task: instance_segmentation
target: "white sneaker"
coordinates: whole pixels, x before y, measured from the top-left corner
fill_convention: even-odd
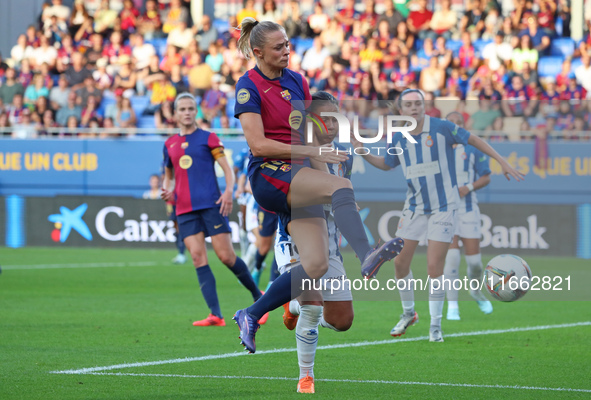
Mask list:
[[[429,341],[432,342],[444,342],[441,329],[440,327],[432,327],[430,328],[429,337]]]
[[[459,309],[457,308],[448,308],[447,313],[447,320],[460,320],[461,318],[460,319]]]
[[[485,314],[491,314],[493,311],[493,307],[490,301],[486,300],[482,301],[477,301],[477,303],[481,311]]]
[[[418,322],[418,315],[416,312],[412,315],[401,314],[400,320],[391,331],[390,334],[391,336],[396,337],[400,336],[405,333],[408,327]]]
[[[178,254],[171,260],[173,264],[182,264],[186,263],[186,256],[183,254]]]

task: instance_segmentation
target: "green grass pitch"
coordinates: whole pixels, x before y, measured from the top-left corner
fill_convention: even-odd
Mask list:
[[[251,298],[229,271],[210,255],[227,327],[194,328],[191,323],[208,315],[191,265],[176,266],[169,263],[175,251],[147,250],[25,248],[17,249],[0,248],[0,378],[0,399],[89,399],[302,398],[296,390],[298,371],[294,332],[287,331],[281,322],[282,309],[274,311],[257,336],[257,354],[233,356],[228,353],[243,353],[232,318],[233,312],[250,304]],[[591,309],[588,301],[536,301],[532,292],[516,303],[493,302],[495,309],[491,315],[483,315],[472,301],[460,302],[461,321],[443,321],[445,343],[429,343],[424,337],[428,335],[428,304],[424,301],[416,302],[420,320],[397,342],[388,335],[401,311],[398,293],[390,293],[392,301],[356,301],[354,326],[344,334],[321,329],[315,368],[317,398],[351,399],[370,398],[424,399],[541,398],[591,398]],[[534,273],[547,275],[566,266],[572,270],[573,284],[582,289],[590,277],[589,261],[575,259],[527,257]],[[424,276],[425,256],[417,255],[412,266],[416,277]],[[358,270],[358,261],[348,255],[346,261],[350,271]],[[392,266],[384,266],[384,276],[392,273]],[[70,370],[78,373],[58,374],[52,372]],[[321,348],[338,344],[342,347]]]

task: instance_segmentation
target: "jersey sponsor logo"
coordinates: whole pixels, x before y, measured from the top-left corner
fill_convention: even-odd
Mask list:
[[[406,179],[411,179],[425,176],[430,175],[434,175],[440,173],[440,167],[438,161],[433,161],[431,162],[423,163],[415,165],[408,166],[406,170]]]
[[[188,142],[184,142],[181,144],[181,148],[184,149],[186,149],[189,145],[189,143]]]
[[[250,94],[248,90],[244,88],[239,90],[236,97],[237,97],[237,102],[240,104],[245,104],[250,98]]]
[[[191,157],[187,155],[183,155],[179,160],[179,166],[183,169],[187,169],[191,167],[193,162],[192,158]]]
[[[291,99],[291,95],[287,89],[281,92],[281,96],[287,101],[290,101]]]
[[[297,131],[300,127],[303,120],[303,116],[301,112],[298,110],[294,110],[290,113],[289,118],[289,122],[290,126]]]

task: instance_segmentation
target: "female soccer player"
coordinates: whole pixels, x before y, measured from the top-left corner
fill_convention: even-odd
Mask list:
[[[467,265],[467,275],[470,281],[476,280],[480,286],[483,275],[483,266],[480,252],[481,224],[477,196],[475,191],[487,186],[490,182],[489,157],[472,146],[458,144],[455,148],[455,161],[457,181],[460,198],[457,223],[454,237],[446,256],[444,270],[444,276],[452,282],[460,279],[459,269],[461,257],[459,245],[459,237],[463,243]],[[448,302],[447,320],[460,320],[458,301],[458,291],[452,286],[446,285],[445,289]],[[487,314],[492,313],[493,309],[491,302],[486,299],[479,289],[475,290],[470,289],[469,293],[477,303],[481,311]],[[465,119],[459,112],[451,112],[445,119],[463,128]]]
[[[174,103],[180,133],[167,139],[164,146],[165,175],[161,196],[166,202],[176,197],[176,209],[179,232],[192,258],[197,274],[203,296],[211,312],[206,319],[194,322],[193,326],[226,326],[220,308],[216,288],[215,278],[208,264],[205,241],[205,237],[211,237],[213,248],[220,261],[228,267],[251,293],[255,301],[261,297],[261,293],[254,282],[244,262],[234,254],[227,215],[231,212],[233,203],[232,194],[234,183],[234,175],[224,154],[223,144],[214,133],[198,129],[195,120],[197,109],[195,98],[190,93],[180,93]],[[214,168],[215,161],[219,164],[225,174],[226,188],[221,196]]]
[[[354,314],[350,287],[345,284],[346,274],[343,264],[343,259],[339,251],[340,235],[331,212],[331,208],[328,204],[324,209],[329,237],[329,268],[316,287],[326,287],[332,289],[317,291],[305,291],[297,300],[293,300],[288,304],[284,305],[285,311],[283,318],[285,326],[291,330],[295,329],[297,346],[298,362],[300,369],[299,381],[297,387],[297,392],[304,393],[314,393],[314,362],[318,338],[318,325],[340,332],[348,330],[352,323]],[[275,245],[275,257],[278,263],[280,272],[285,273],[299,263],[299,255],[284,227],[280,224]],[[339,112],[338,100],[329,93],[320,91],[314,94],[308,111],[318,115],[324,112]],[[326,127],[326,131],[320,129],[320,125],[314,125],[313,130],[319,144],[331,144],[338,133],[338,127],[334,118],[324,118],[323,123]],[[352,157],[346,161],[338,164],[328,164],[329,172],[335,175],[350,179],[352,170]],[[331,284],[334,281],[340,281],[338,287]]]
[[[417,144],[410,143],[401,133],[394,133],[390,147],[400,147],[403,153],[391,151],[386,156],[366,155],[365,159],[379,169],[386,170],[401,165],[408,184],[407,197],[396,235],[404,239],[406,245],[395,260],[396,279],[405,283],[398,284],[404,312],[396,326],[389,332],[393,336],[399,336],[405,333],[407,328],[418,321],[418,316],[414,309],[413,275],[410,269],[412,258],[420,240],[426,236],[428,241],[427,258],[427,270],[431,285],[429,289],[429,307],[431,318],[429,338],[434,342],[443,342],[441,320],[444,301],[443,272],[446,254],[453,237],[459,200],[455,167],[454,144],[459,143],[465,145],[469,144],[498,161],[506,178],[512,177],[518,181],[523,180],[523,175],[515,169],[489,145],[478,137],[450,122],[425,115],[424,98],[422,92],[416,89],[406,89],[398,98],[397,104],[401,114],[413,117],[417,122],[417,127],[409,133],[416,138]],[[362,145],[352,138],[352,142],[356,148]]]
[[[257,65],[238,80],[236,91],[235,116],[239,118],[252,154],[249,170],[249,177],[254,197],[260,206],[277,214],[299,249],[302,265],[292,268],[288,274],[278,277],[262,298],[249,308],[237,311],[234,318],[239,326],[241,341],[248,351],[255,353],[255,334],[258,328],[257,320],[265,313],[278,307],[299,295],[302,279],[316,279],[322,277],[328,269],[328,237],[322,204],[332,203],[335,222],[362,262],[362,275],[373,276],[382,264],[396,255],[402,245],[397,241],[392,240],[375,249],[371,249],[360,217],[357,211],[354,195],[350,181],[327,173],[325,163],[336,163],[347,160],[348,156],[331,152],[320,153],[320,147],[304,145],[300,135],[292,131],[298,129],[303,122],[305,110],[303,104],[311,98],[306,80],[300,74],[287,69],[289,58],[289,41],[283,27],[273,22],[267,21],[260,23],[251,18],[245,18],[241,25],[241,36],[238,43],[240,51],[247,57],[254,55]],[[323,171],[310,168],[312,163]]]

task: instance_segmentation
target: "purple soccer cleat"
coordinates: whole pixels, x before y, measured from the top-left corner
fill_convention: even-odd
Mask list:
[[[255,339],[255,335],[258,330],[260,326],[258,322],[254,319],[247,313],[246,309],[242,309],[237,311],[233,317],[235,321],[239,328],[240,332],[239,338],[241,339],[241,344],[251,353],[255,353],[256,349]]]
[[[361,271],[362,275],[365,279],[375,278],[380,268],[385,262],[390,260],[397,256],[401,251],[404,245],[404,240],[400,238],[395,238],[373,249],[366,257],[362,265]]]

